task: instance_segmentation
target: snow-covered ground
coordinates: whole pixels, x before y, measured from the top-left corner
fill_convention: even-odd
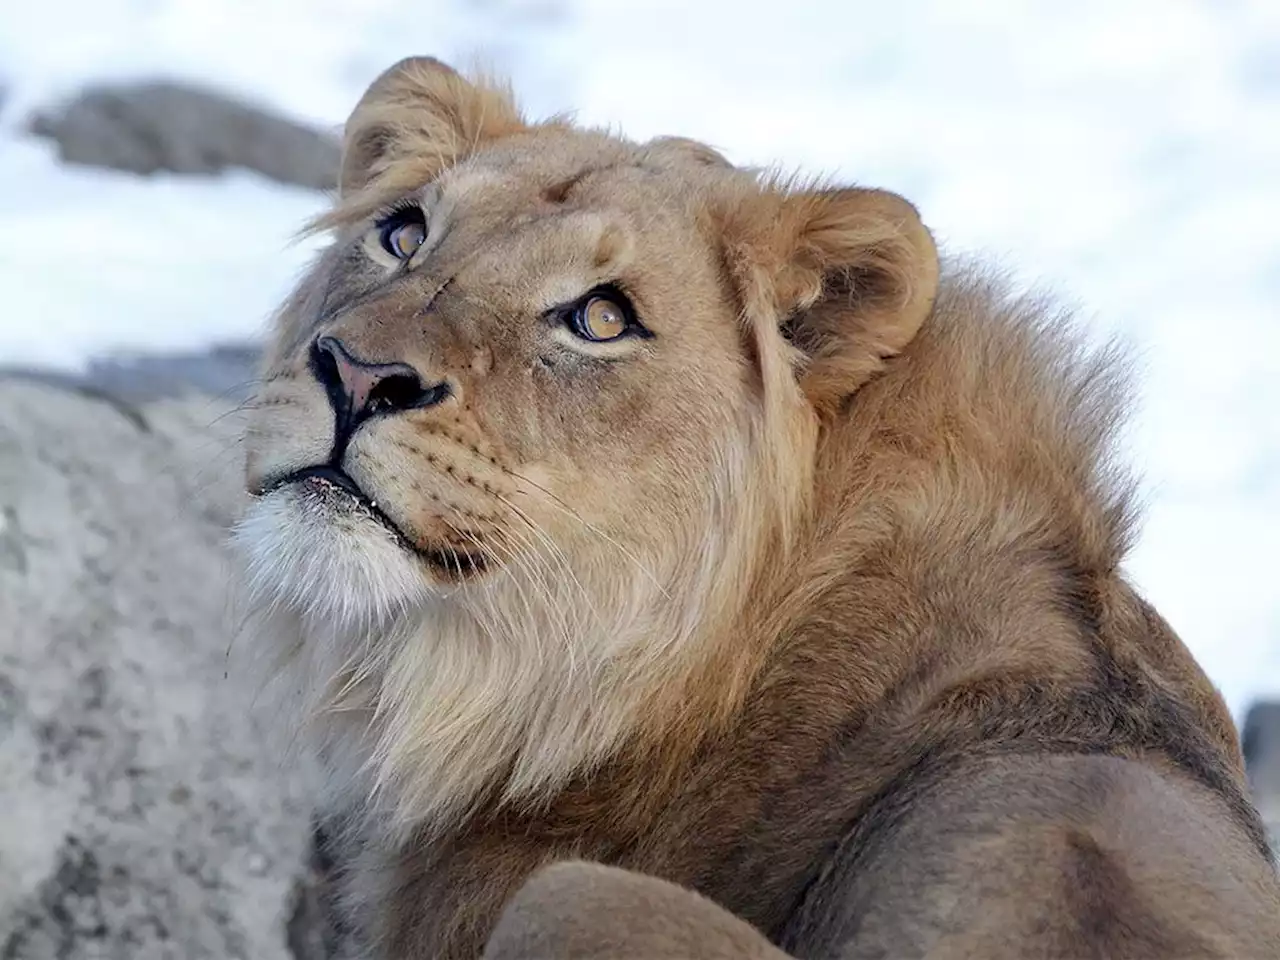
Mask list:
[[[677,132],[709,141],[740,162],[780,164],[896,189],[912,198],[950,252],[993,255],[1023,278],[1070,298],[1101,334],[1121,331],[1143,354],[1143,401],[1127,452],[1148,481],[1149,516],[1130,570],[1203,661],[1238,713],[1256,695],[1280,690],[1280,411],[1280,4],[1274,0],[1079,0],[1070,4],[1013,0],[903,0],[899,3],[600,0],[84,0],[39,4],[4,0],[0,28],[0,276],[0,364],[26,361],[73,368],[98,351],[187,347],[256,333],[308,254],[289,235],[323,200],[246,175],[203,180],[132,176],[59,167],[46,144],[18,135],[25,111],[97,79],[163,75],[200,80],[335,128],[373,74],[401,55],[428,52],[457,63],[486,62],[511,75],[531,115],[575,108],[583,121],[612,125],[635,137]]]

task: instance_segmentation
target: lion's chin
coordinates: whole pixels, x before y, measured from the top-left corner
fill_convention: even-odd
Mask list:
[[[285,484],[256,499],[232,532],[232,547],[240,556],[252,605],[264,608],[284,605],[314,622],[322,622],[332,628],[367,629],[377,627],[439,594],[440,585],[434,582],[422,557],[406,548],[401,537],[351,499],[312,484]]]

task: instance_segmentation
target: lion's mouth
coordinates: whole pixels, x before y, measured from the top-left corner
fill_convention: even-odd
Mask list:
[[[404,550],[419,557],[441,578],[457,582],[483,574],[488,568],[488,558],[477,549],[461,549],[452,545],[422,545],[412,538],[378,506],[346,472],[332,466],[322,465],[295,471],[267,485],[262,492],[262,496],[289,485],[311,490],[322,497],[338,498],[355,507],[390,533]]]

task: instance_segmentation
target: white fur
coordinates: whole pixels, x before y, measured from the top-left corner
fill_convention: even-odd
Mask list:
[[[302,613],[307,620],[344,633],[374,629],[390,621],[407,607],[427,599],[428,585],[417,562],[401,548],[393,534],[353,504],[348,507],[334,505],[332,497],[290,485],[258,499],[236,527],[232,540],[243,560],[253,603],[283,604]]]

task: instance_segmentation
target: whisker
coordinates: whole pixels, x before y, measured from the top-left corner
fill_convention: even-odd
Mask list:
[[[590,594],[577,576],[563,551],[527,513],[512,501],[495,491],[494,496],[514,513],[546,547],[552,558],[572,584],[576,587],[584,603],[588,608],[599,626],[605,627],[604,620],[593,603]]]
[[[230,408],[219,414],[209,421],[204,424],[206,429],[214,427],[230,417],[257,409],[259,405],[254,398],[250,398],[237,403]]]
[[[522,557],[519,551],[505,543],[494,544],[484,547],[469,530],[456,530],[460,535],[465,536],[481,548],[496,553],[505,560],[504,567],[520,601],[525,608],[526,616],[532,620],[532,609],[518,575]],[[471,608],[477,622],[491,639],[500,642],[500,637],[513,635],[512,624],[507,622],[505,630],[496,629],[493,620],[509,620],[509,612],[495,607],[484,593],[483,611]]]
[[[647,577],[655,588],[659,590],[665,599],[673,599],[657,577],[640,560],[608,534],[588,522],[570,506],[546,488],[513,470],[506,470],[509,475],[528,484],[546,496],[551,504],[559,508],[586,529],[614,547],[643,574]]]
[[[522,582],[521,571],[530,574],[530,586],[540,594],[543,601],[541,609],[558,619],[558,631],[568,640],[568,630],[560,605],[555,602],[549,583],[540,576],[535,561],[541,559],[537,550],[537,545],[523,537],[517,537],[513,531],[504,533],[508,540],[516,540],[516,544],[506,543],[506,547],[513,558],[513,584],[525,611],[525,625],[539,622],[533,606]],[[507,633],[511,635],[524,631],[512,630],[524,624],[509,624]],[[543,637],[536,635],[533,640],[541,645]],[[509,611],[503,611],[504,618],[509,618]]]

